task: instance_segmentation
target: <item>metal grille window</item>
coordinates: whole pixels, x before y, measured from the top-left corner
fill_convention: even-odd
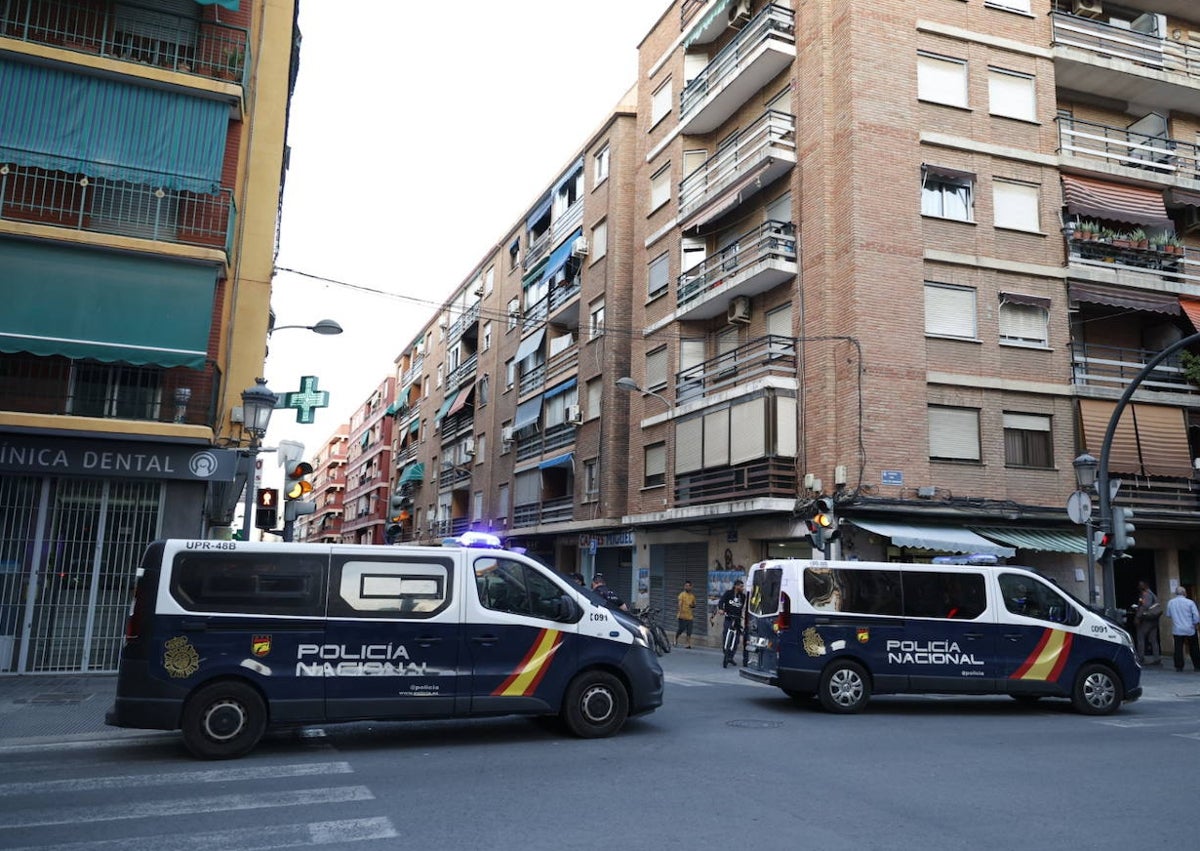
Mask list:
[[[1051,433],[1051,417],[1043,415],[1003,413],[1003,421],[1006,465],[1011,466],[1051,468],[1053,464]]]
[[[957,460],[980,461],[979,409],[930,406],[928,410],[929,430],[930,458],[936,460]]]
[[[118,364],[75,362],[72,365],[67,413],[79,416],[144,420],[159,420],[162,387],[162,370],[154,367],[136,367]]]

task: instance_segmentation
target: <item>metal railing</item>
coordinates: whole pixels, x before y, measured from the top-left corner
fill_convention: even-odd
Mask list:
[[[1142,276],[1155,281],[1166,281],[1177,284],[1187,282],[1200,284],[1200,251],[1186,246],[1181,246],[1169,253],[1162,247],[1137,248],[1114,244],[1112,240],[1085,240],[1074,238],[1068,244],[1068,261],[1071,266],[1087,267],[1111,271],[1126,275]]]
[[[469,327],[478,321],[480,313],[480,304],[477,302],[465,309],[463,313],[452,323],[447,333],[447,338],[448,342],[453,342],[462,336]]]
[[[1160,521],[1166,519],[1187,520],[1194,521],[1200,514],[1200,485],[1194,478],[1145,476],[1115,471],[1120,476],[1122,483],[1120,494],[1121,504],[1130,507],[1143,516],[1153,517]]]
[[[720,88],[741,71],[743,63],[751,56],[763,42],[773,38],[781,38],[788,43],[794,43],[794,14],[792,10],[777,4],[770,4],[762,9],[733,40],[728,43],[698,75],[689,82],[680,94],[680,110],[681,120],[686,120],[690,113],[699,107],[710,92]]]
[[[448,374],[447,379],[447,391],[458,388],[462,385],[473,380],[476,374],[478,361],[478,354],[472,354]]]
[[[538,457],[553,451],[573,446],[576,440],[577,426],[566,423],[561,423],[547,428],[543,431],[534,430],[526,433],[515,441],[516,456],[518,461],[523,461]]]
[[[1059,125],[1060,151],[1073,156],[1099,159],[1112,164],[1193,179],[1200,179],[1200,146],[1167,137],[1149,135],[1118,127],[1082,120],[1067,116],[1059,116],[1057,120]]]
[[[1102,345],[1071,341],[1070,348],[1072,359],[1072,384],[1079,386],[1103,387],[1123,391],[1159,351]],[[1200,395],[1200,389],[1186,378],[1179,357],[1175,355],[1167,358],[1159,364],[1141,384],[1141,389],[1155,391]]]
[[[676,476],[674,486],[675,506],[683,506],[759,498],[795,498],[797,490],[796,462],[789,458],[770,458],[738,466],[720,469],[710,469]]]
[[[796,343],[792,336],[766,335],[675,374],[675,395],[677,404],[769,375],[797,378]]]
[[[411,384],[419,378],[423,371],[423,366],[424,356],[420,355],[415,358],[411,366],[402,374],[400,382],[401,386],[406,386]]]
[[[513,512],[513,526],[517,528],[559,522],[565,522],[574,519],[574,501],[572,496],[547,499],[537,503],[515,506]]]
[[[745,233],[733,243],[679,276],[677,280],[676,308],[685,308],[689,303],[705,298],[707,294],[748,269],[766,261],[796,262],[797,250],[794,226],[790,223],[772,220]]]
[[[153,66],[210,79],[228,80],[244,86],[249,64],[249,38],[245,28],[230,26],[216,21],[176,15],[151,5],[122,2],[82,2],[70,0],[7,0],[0,3],[0,35],[28,42],[103,56],[121,61]]]
[[[693,210],[725,189],[739,177],[752,171],[759,163],[782,150],[791,152],[794,160],[795,150],[795,116],[776,110],[768,110],[758,119],[735,135],[732,139],[680,183],[680,218],[685,217]]]
[[[1053,28],[1053,45],[1071,47],[1091,52],[1106,60],[1118,59],[1155,70],[1181,74],[1200,79],[1200,49],[1183,42],[1178,42],[1070,14],[1055,11],[1051,13]]]
[[[0,410],[14,412],[214,426],[221,373],[214,361],[208,361],[204,369],[137,366],[22,354],[0,354]]]
[[[164,176],[146,172],[144,183],[108,180],[83,173],[71,174],[17,165],[12,160],[14,149],[2,148],[0,152],[0,220],[5,220],[219,249],[231,252],[236,212],[232,190],[224,189],[213,195],[161,188],[157,183]]]

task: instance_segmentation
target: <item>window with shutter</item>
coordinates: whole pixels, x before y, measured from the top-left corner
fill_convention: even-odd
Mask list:
[[[930,457],[935,460],[963,460],[980,461],[979,409],[930,406],[928,410]]]
[[[974,289],[943,284],[925,282],[925,332],[927,336],[941,336],[973,340],[977,339],[976,310],[976,293]]]

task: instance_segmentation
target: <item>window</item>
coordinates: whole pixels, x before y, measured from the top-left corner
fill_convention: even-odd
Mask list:
[[[962,571],[946,572],[902,571],[904,617],[970,620],[978,618],[986,608],[986,595],[984,578],[981,574]]]
[[[1003,10],[1008,11],[1031,13],[1031,0],[985,0],[986,6]]]
[[[929,430],[930,458],[936,460],[980,461],[979,411],[975,409],[934,406],[928,408]]]
[[[512,420],[507,420],[502,423],[501,432],[502,436],[507,435],[512,435]],[[503,437],[501,444],[501,454],[507,453],[513,441],[511,437]]]
[[[1006,465],[1022,467],[1052,468],[1053,464],[1051,433],[1051,420],[1050,416],[1005,412],[1003,416],[1003,423]]]
[[[606,180],[609,175],[610,163],[610,147],[606,144],[603,148],[594,155],[594,184],[598,184]]]
[[[1040,232],[1039,202],[1039,191],[1036,185],[997,180],[993,185],[994,223],[995,227],[1034,232]]]
[[[665,253],[650,262],[648,273],[648,298],[655,298],[666,293],[669,281],[669,255]]]
[[[263,557],[238,553],[185,553],[177,557],[171,580],[171,594],[186,611],[319,617],[324,613],[325,564],[321,559],[302,556]]]
[[[918,99],[953,106],[964,107],[968,106],[967,89],[967,65],[966,61],[924,53],[918,53]]]
[[[645,367],[646,371],[646,385],[648,389],[657,390],[665,387],[667,383],[667,348],[663,346],[647,354]]]
[[[590,304],[589,311],[589,340],[602,336],[604,332],[605,314],[605,302],[603,296]]]
[[[651,102],[651,127],[655,125],[671,112],[673,104],[673,93],[672,80],[669,79],[653,92]]]
[[[483,323],[483,331],[481,345],[481,350],[486,351],[491,348],[492,336],[492,323],[490,321]]]
[[[583,413],[587,419],[595,419],[599,417],[601,412],[603,393],[603,378],[596,378],[588,381],[586,387],[586,409]]]
[[[518,297],[514,297],[508,302],[507,311],[507,330],[511,330],[515,328],[520,317],[520,306]]]
[[[989,68],[988,76],[989,92],[989,114],[1031,121],[1036,120],[1036,108],[1034,78],[1030,75],[993,68]]]
[[[973,340],[977,339],[976,312],[976,293],[974,289],[930,282],[925,283],[925,332],[927,336],[949,337]]]
[[[472,519],[477,520],[481,519],[483,515],[483,495],[482,491],[476,491],[473,495],[473,508]]]
[[[497,521],[502,525],[507,525],[510,505],[510,486],[507,482],[499,486],[497,494]]]
[[[598,459],[593,459],[584,462],[584,495],[593,499],[599,494],[599,463]]]
[[[596,224],[592,230],[592,237],[590,251],[592,260],[597,260],[606,255],[607,251],[607,221],[605,220]]]
[[[659,443],[645,447],[644,454],[644,487],[652,487],[665,485],[666,480],[665,472],[666,454],[666,443]]]
[[[333,584],[338,594],[330,594],[330,616],[391,619],[401,616],[427,618],[445,609],[451,601],[450,589],[451,583],[450,560],[432,558],[418,561],[348,561],[340,567],[340,579],[335,575]]]
[[[1044,347],[1048,345],[1048,304],[1040,304],[1041,299],[1019,296],[1007,296],[1002,294],[999,315],[999,337],[1002,344],[1033,346]]]
[[[1070,625],[1078,625],[1082,620],[1082,615],[1060,593],[1032,577],[1017,574],[1001,573],[998,578],[1002,596],[1007,610],[1014,614],[1035,619]]]
[[[476,441],[475,458],[477,463],[484,463],[487,457],[487,438],[486,434],[478,434]],[[477,517],[482,516],[477,514]]]
[[[162,371],[156,367],[140,367],[103,363],[73,362],[70,377],[71,386],[68,413],[80,416],[142,420],[158,420],[160,415]]]
[[[514,359],[507,359],[505,366],[505,384],[506,390],[511,390],[515,382],[516,367]]]
[[[683,236],[681,243],[681,275],[685,275],[704,261],[707,249],[706,240],[702,237],[693,237]],[[689,281],[695,276],[688,276]]]
[[[490,295],[493,291],[494,287],[495,267],[493,266],[486,270],[484,282],[484,295]]]
[[[490,376],[485,374],[481,376],[478,385],[478,405],[481,407],[487,404],[490,398]]]
[[[535,568],[506,558],[476,557],[474,565],[479,602],[485,607],[494,611],[552,620],[565,619],[561,605],[562,589]]]
[[[650,196],[650,210],[654,211],[670,200],[671,196],[671,170],[669,164],[662,168],[651,177]]]
[[[510,259],[509,270],[511,271],[516,269],[520,260],[520,239],[518,236],[510,245],[509,249]]]
[[[922,186],[921,209],[922,215],[934,216],[961,221],[973,221],[973,198],[974,176],[964,172],[934,167],[924,166],[922,172]]]
[[[860,614],[900,616],[902,612],[902,583],[901,570],[823,568],[805,568],[803,576],[803,594],[815,610],[822,612],[847,612]]]

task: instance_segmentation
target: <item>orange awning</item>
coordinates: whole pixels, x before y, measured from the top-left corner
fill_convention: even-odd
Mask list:
[[[1061,175],[1064,197],[1068,212],[1132,224],[1164,227],[1173,230],[1175,226],[1166,212],[1162,191],[1142,188],[1071,175]]]
[[[1187,298],[1179,298],[1180,305],[1196,329],[1200,332],[1200,301]]]
[[[1191,477],[1193,470],[1183,409],[1169,406],[1139,404],[1126,405],[1117,426],[1109,452],[1108,466],[1111,471],[1136,475]],[[1103,439],[1116,403],[1107,401],[1082,399],[1078,403],[1086,450],[1099,458]]]

